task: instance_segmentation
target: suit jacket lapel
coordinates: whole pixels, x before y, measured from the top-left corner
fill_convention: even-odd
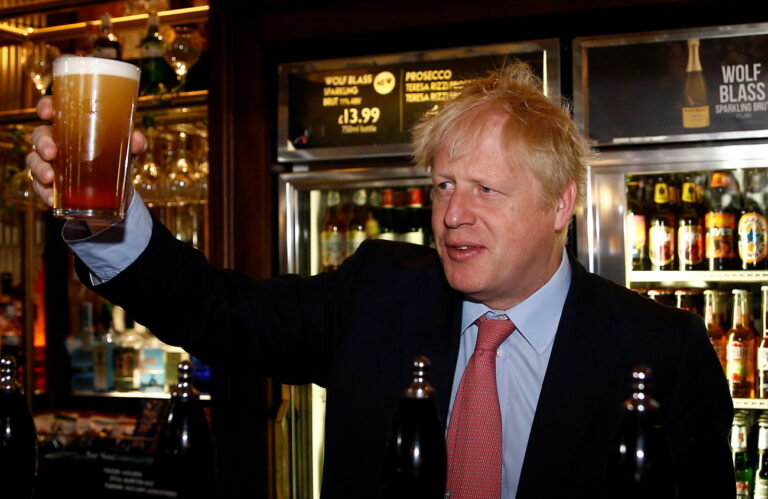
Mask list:
[[[536,410],[528,442],[517,495],[517,499],[551,497],[559,483],[575,448],[579,443],[600,397],[607,385],[604,381],[610,379],[617,364],[620,348],[614,344],[616,336],[604,334],[611,324],[609,311],[603,310],[592,292],[586,271],[569,253],[572,267],[572,281],[563,311]]]

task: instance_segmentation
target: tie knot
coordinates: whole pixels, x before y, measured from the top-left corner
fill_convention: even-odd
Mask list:
[[[497,350],[501,343],[514,331],[515,327],[513,323],[508,319],[500,320],[495,320],[489,319],[484,316],[476,321],[478,328],[478,335],[475,349],[489,350],[493,351]]]

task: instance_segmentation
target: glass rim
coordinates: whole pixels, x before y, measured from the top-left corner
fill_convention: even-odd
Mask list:
[[[133,64],[124,61],[88,56],[83,56],[71,54],[67,54],[57,57],[53,62],[53,69],[52,73],[53,77],[80,74],[108,75],[133,79],[139,82],[140,76],[140,68]]]

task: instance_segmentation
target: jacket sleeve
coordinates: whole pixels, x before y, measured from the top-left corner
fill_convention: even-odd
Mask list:
[[[722,498],[735,497],[735,479],[729,437],[733,416],[733,405],[723,370],[711,345],[700,317],[692,317],[691,324],[685,334],[685,341],[678,373],[678,379],[671,396],[672,409],[670,413],[670,438],[678,466],[681,498],[717,497]]]

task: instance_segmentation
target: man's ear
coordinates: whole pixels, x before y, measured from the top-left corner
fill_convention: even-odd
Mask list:
[[[571,181],[565,188],[561,194],[556,205],[555,221],[554,230],[557,232],[562,230],[567,227],[570,222],[573,212],[577,194],[577,187],[575,181]]]

